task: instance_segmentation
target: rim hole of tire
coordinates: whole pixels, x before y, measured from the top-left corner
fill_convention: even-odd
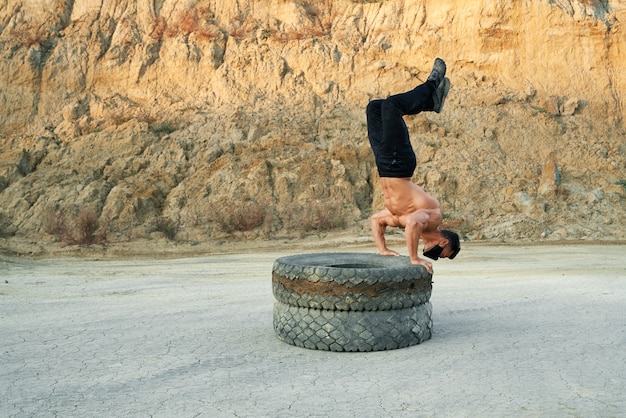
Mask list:
[[[329,267],[340,268],[344,268],[363,269],[380,268],[381,266],[369,264],[348,263],[344,264],[334,264],[329,266]]]

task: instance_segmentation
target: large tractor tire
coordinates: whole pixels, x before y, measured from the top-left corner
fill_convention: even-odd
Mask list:
[[[410,308],[429,301],[432,288],[431,276],[423,267],[412,265],[407,257],[391,257],[374,254],[356,253],[324,253],[298,255],[279,258],[273,263],[272,282],[274,296],[278,301],[294,306],[330,310],[369,311]]]
[[[432,329],[431,306],[429,302],[421,305],[403,309],[378,311],[353,311],[323,310],[292,306],[276,301],[274,308],[274,328],[279,338],[286,343],[305,348],[332,351],[366,352],[396,349],[418,344],[430,338]]]
[[[394,349],[418,344],[431,338],[432,326],[430,297],[432,289],[432,276],[421,266],[413,266],[407,257],[388,257],[374,254],[354,253],[323,253],[298,255],[279,258],[274,263],[272,274],[273,292],[276,299],[274,307],[274,329],[281,340],[289,344],[307,348],[334,351],[374,351]]]

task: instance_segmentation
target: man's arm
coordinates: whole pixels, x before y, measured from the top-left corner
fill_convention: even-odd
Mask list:
[[[392,256],[398,256],[398,253],[389,249],[386,245],[385,237],[384,236],[387,226],[397,226],[393,216],[388,209],[383,209],[383,210],[375,214],[370,218],[372,229],[372,231],[377,249],[381,255]]]
[[[419,210],[406,217],[405,233],[409,257],[412,264],[424,266],[428,272],[432,273],[432,263],[419,257],[418,254],[418,247],[420,238],[423,230],[428,224],[430,217],[427,211]]]

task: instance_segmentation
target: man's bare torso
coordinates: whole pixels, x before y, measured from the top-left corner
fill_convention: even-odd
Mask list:
[[[384,202],[387,209],[397,220],[398,226],[405,226],[407,217],[419,211],[423,211],[428,213],[430,221],[427,229],[435,229],[440,225],[442,220],[439,202],[420,187],[412,182],[410,178],[404,178],[380,177],[382,189],[384,194]]]

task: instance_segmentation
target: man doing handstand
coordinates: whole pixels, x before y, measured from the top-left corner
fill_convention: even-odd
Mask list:
[[[393,256],[399,254],[387,247],[384,234],[387,226],[404,228],[409,257],[412,264],[424,266],[432,274],[432,263],[418,256],[418,245],[421,237],[424,249],[423,255],[436,260],[440,257],[453,259],[461,249],[457,233],[441,229],[442,217],[439,201],[411,181],[416,165],[416,157],[411,145],[407,128],[403,119],[403,115],[414,115],[424,111],[441,112],[446,97],[450,88],[450,80],[445,77],[446,67],[444,60],[437,58],[426,82],[407,92],[391,96],[384,100],[374,100],[369,103],[366,110],[369,142],[374,153],[384,197],[385,208],[371,217],[372,230],[375,242],[380,254]]]

